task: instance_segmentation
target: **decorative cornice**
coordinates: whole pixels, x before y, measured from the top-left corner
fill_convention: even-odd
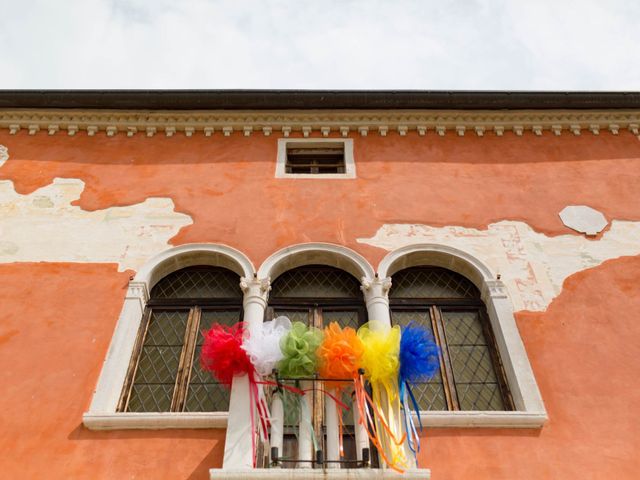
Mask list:
[[[376,134],[382,136],[390,134],[405,136],[410,132],[419,135],[444,135],[485,137],[489,135],[502,136],[508,131],[518,136],[528,133],[538,136],[551,131],[554,135],[590,133],[594,135],[617,134],[625,130],[640,136],[640,110],[527,110],[507,111],[485,110],[324,110],[225,111],[221,110],[201,111],[134,111],[112,110],[32,109],[9,110],[0,110],[0,127],[13,135],[24,129],[30,135],[59,135],[63,132],[71,136],[81,133],[91,136],[99,134],[111,137],[145,135],[149,137],[159,134],[169,137],[179,134],[188,137],[199,135],[210,136],[243,136],[279,134],[286,137],[293,132],[307,136],[339,136]]]

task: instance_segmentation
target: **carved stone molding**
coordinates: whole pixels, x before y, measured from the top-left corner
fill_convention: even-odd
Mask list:
[[[388,293],[392,285],[392,281],[390,277],[380,278],[375,276],[372,280],[365,277],[362,277],[361,284],[361,289],[365,295],[365,297],[374,296],[379,296],[388,297]]]
[[[500,280],[487,280],[484,284],[484,291],[482,297],[485,298],[489,297],[492,298],[507,298],[508,296],[506,287],[504,283]]]
[[[126,298],[131,299],[140,299],[145,305],[149,298],[149,293],[145,282],[135,281],[129,281],[128,288]]]
[[[113,137],[122,135],[130,137],[140,134],[151,136],[160,131],[168,138],[178,133],[189,138],[197,134],[208,136],[220,131],[224,136],[239,134],[249,138],[254,131],[260,131],[267,135],[277,131],[286,137],[294,131],[307,136],[349,135],[353,131],[363,136],[372,131],[381,136],[388,136],[392,132],[400,137],[412,133],[426,137],[428,131],[443,137],[447,132],[454,132],[455,136],[464,136],[465,131],[474,131],[479,137],[491,133],[500,137],[509,131],[519,137],[526,133],[539,136],[548,131],[558,136],[564,131],[579,135],[583,132],[599,135],[606,133],[613,135],[625,130],[637,136],[640,119],[640,110],[524,110],[502,111],[483,110],[475,111],[425,110],[363,110],[329,111],[307,110],[277,111],[159,111],[155,112],[112,110],[36,109],[0,110],[0,128],[7,128],[10,134],[16,134],[24,128],[31,136],[45,132],[52,136],[64,131],[71,136],[81,131],[92,137],[99,133]]]
[[[240,280],[240,287],[244,294],[244,303],[251,302],[258,302],[265,305],[268,297],[268,293],[271,289],[270,278],[262,278],[264,279],[242,277]]]
[[[6,161],[8,160],[9,156],[7,147],[3,145],[0,145],[0,165],[1,165]]]

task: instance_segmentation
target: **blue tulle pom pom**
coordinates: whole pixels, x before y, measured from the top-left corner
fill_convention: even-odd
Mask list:
[[[428,380],[435,375],[439,368],[439,348],[436,344],[429,330],[422,326],[410,322],[407,326],[402,328],[400,347],[400,367],[399,376],[400,383],[405,382],[423,382]]]

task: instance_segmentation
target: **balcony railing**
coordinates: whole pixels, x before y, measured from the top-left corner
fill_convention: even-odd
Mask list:
[[[259,465],[265,468],[345,468],[352,469],[378,467],[377,455],[371,451],[367,432],[359,420],[359,413],[354,400],[354,388],[352,379],[328,379],[315,376],[306,378],[287,378],[275,376],[275,385],[267,388],[267,397],[270,401],[271,422],[269,439],[259,447]]]

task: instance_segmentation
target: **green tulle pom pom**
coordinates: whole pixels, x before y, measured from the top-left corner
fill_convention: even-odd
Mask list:
[[[322,341],[323,335],[322,331],[313,327],[309,327],[301,322],[294,322],[290,331],[280,341],[280,347],[284,357],[278,364],[279,375],[283,377],[293,378],[310,377],[314,375],[316,371],[316,351]]]

